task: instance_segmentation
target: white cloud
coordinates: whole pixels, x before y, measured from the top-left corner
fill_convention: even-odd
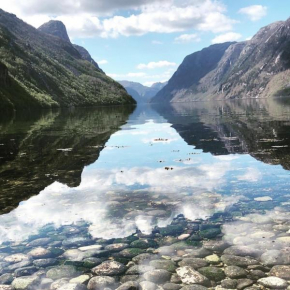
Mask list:
[[[163,44],[163,42],[155,40],[154,41],[153,39],[152,44],[159,45]]]
[[[201,38],[196,34],[183,34],[178,37],[176,37],[174,41],[176,42],[174,43],[181,43],[196,42],[200,42],[201,40]]]
[[[215,37],[212,41],[213,44],[220,43],[228,42],[232,41],[236,41],[240,39],[241,39],[242,35],[238,33],[232,32],[227,32],[229,33],[222,34]]]
[[[99,65],[104,65],[108,63],[108,61],[104,59],[105,60],[101,60],[97,62]]]
[[[258,169],[249,167],[251,168],[246,169],[248,170],[243,174],[244,175],[238,176],[238,180],[244,181],[255,182],[256,182],[262,178],[262,174]]]
[[[266,6],[258,5],[253,5],[240,9],[239,12],[240,14],[244,14],[252,21],[257,21],[266,16],[267,14],[267,8]]]
[[[38,26],[48,19],[57,19],[64,22],[71,37],[76,38],[94,37],[98,36],[106,38],[111,37],[138,35],[143,35],[147,33],[164,33],[181,32],[192,29],[217,33],[231,30],[236,21],[226,16],[226,7],[219,2],[212,0],[189,0],[185,1],[175,0],[148,0],[104,1],[98,0],[94,1],[86,0],[73,1],[43,0],[40,6],[37,0],[23,1],[11,0],[0,4],[0,7],[16,14],[32,25]],[[119,12],[132,8],[130,16],[121,16]],[[106,16],[100,20],[100,15]],[[107,15],[114,12],[116,15]]]
[[[167,67],[175,67],[177,64],[173,62],[165,61],[160,61],[156,62],[150,62],[147,64],[140,64],[136,67],[139,69],[153,69]]]

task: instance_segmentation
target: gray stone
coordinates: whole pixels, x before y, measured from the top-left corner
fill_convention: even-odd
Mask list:
[[[158,269],[154,270],[147,272],[144,274],[144,278],[148,281],[158,284],[162,284],[166,282],[169,282],[171,277],[171,273],[165,270],[161,269]]]
[[[60,288],[62,286],[68,283],[69,281],[69,279],[65,278],[61,278],[63,279],[59,279],[52,283],[50,287],[50,290],[56,290]]]
[[[229,266],[225,268],[225,273],[227,277],[234,279],[242,278],[247,277],[247,272],[243,269],[237,266]]]
[[[90,290],[96,290],[108,288],[113,287],[115,284],[116,283],[114,278],[113,277],[105,276],[99,276],[91,278],[88,284],[87,288]]]
[[[185,258],[177,264],[182,267],[184,266],[188,266],[194,269],[196,269],[208,266],[208,262],[200,258]]]
[[[252,280],[248,279],[239,279],[237,285],[237,289],[240,290],[244,289],[254,284],[254,282]]]
[[[51,269],[46,273],[46,277],[51,279],[54,280],[60,279],[63,278],[70,278],[76,276],[78,273],[74,266],[66,265],[67,266],[63,266],[55,267]]]
[[[26,277],[21,277],[14,279],[14,281],[12,283],[12,288],[16,290],[28,290],[32,289],[32,288],[37,286],[38,283],[39,285],[40,279],[40,278],[36,276],[24,276]]]
[[[141,282],[140,282],[139,286],[140,290],[155,290],[157,289],[157,285],[152,282],[148,281],[143,281]]]
[[[125,283],[118,287],[116,290],[138,290],[139,287],[139,283],[134,281],[129,281]]]
[[[245,257],[246,256],[251,256],[256,257],[261,255],[262,253],[262,251],[256,247],[240,246],[232,246],[224,250],[223,254],[228,255],[241,256]]]
[[[203,247],[208,250],[218,252],[223,252],[228,246],[229,248],[229,244],[221,240],[222,241],[209,240],[211,241],[204,241],[203,243]]]
[[[58,290],[86,290],[87,288],[86,286],[81,284],[75,283],[70,283],[62,285],[59,289],[58,287]]]
[[[105,261],[96,267],[92,269],[92,272],[97,275],[108,276],[116,276],[124,274],[126,270],[126,266],[116,261]]]
[[[251,276],[249,277],[255,280],[257,280],[266,276],[266,275],[263,271],[259,270],[253,270],[251,271],[250,271],[249,275]]]
[[[200,249],[196,249],[190,250],[186,256],[186,258],[188,257],[192,258],[190,257],[197,258],[203,258],[211,254],[212,253],[208,250],[204,248],[198,248]]]
[[[265,287],[272,289],[283,289],[287,288],[288,284],[286,280],[277,277],[271,276],[270,277],[262,278],[258,280],[258,283]]]
[[[14,271],[19,268],[22,268],[30,266],[32,264],[32,260],[24,260],[18,263],[16,263],[6,267],[6,270],[10,271]]]
[[[16,270],[15,269],[14,275],[15,273],[15,277],[25,276],[29,276],[35,273],[38,269],[36,267],[32,266],[30,267],[28,267],[20,268]]]
[[[206,290],[209,289],[205,287],[200,285],[188,285],[183,287],[182,286],[181,290]]]
[[[133,257],[132,261],[137,264],[146,262],[147,261],[153,260],[154,257],[155,256],[149,253],[143,253],[138,255],[134,257]]]
[[[243,257],[232,255],[223,255],[222,254],[221,259],[226,265],[231,266],[233,265],[234,266],[246,267],[250,265],[254,265],[259,264],[258,261],[250,257]]]
[[[182,286],[178,284],[172,283],[167,283],[165,284],[161,287],[165,290],[180,290],[178,289],[182,288]]]
[[[260,258],[262,263],[268,266],[281,265],[288,264],[289,257],[285,257],[281,251],[277,250],[270,250],[262,254]]]
[[[7,284],[11,284],[11,283],[13,280],[14,279],[12,275],[8,273],[1,275],[0,278],[0,285]]]
[[[27,246],[30,247],[38,247],[45,246],[51,242],[51,239],[49,238],[41,238],[30,242]]]
[[[34,259],[38,259],[47,258],[51,257],[51,252],[48,250],[44,248],[40,247],[36,248],[35,248],[29,252],[28,251],[28,255],[34,258]]]
[[[13,263],[18,263],[26,260],[30,260],[29,259],[28,255],[23,254],[19,253],[17,254],[15,254],[7,256],[2,260],[4,261],[12,264]]]
[[[205,286],[209,285],[209,280],[203,275],[188,266],[184,266],[177,269],[176,271],[178,275],[181,279],[184,285],[185,284],[187,285],[192,284],[198,284],[205,285]]]
[[[226,289],[236,289],[238,281],[237,283],[237,280],[230,279],[226,279],[221,281],[221,286]]]
[[[35,265],[37,267],[41,268],[45,268],[47,267],[56,265],[59,262],[56,259],[52,258],[48,258],[46,259],[38,259],[33,261],[33,265]]]
[[[118,252],[123,250],[127,248],[128,248],[129,245],[125,243],[118,243],[114,244],[111,244],[106,246],[105,249],[106,250],[112,252]]]
[[[126,275],[138,275],[146,273],[146,272],[154,270],[155,268],[151,266],[147,265],[135,265],[131,267],[127,270]]]
[[[88,245],[92,243],[92,240],[86,237],[74,237],[67,239],[62,242],[62,245],[66,247],[80,247]]]
[[[277,265],[271,268],[269,275],[271,276],[275,276],[286,280],[290,280],[290,266],[288,265]]]
[[[160,269],[167,270],[169,272],[175,272],[176,268],[175,263],[170,260],[161,259],[159,260],[154,260],[150,261],[149,265],[155,268],[156,269]]]

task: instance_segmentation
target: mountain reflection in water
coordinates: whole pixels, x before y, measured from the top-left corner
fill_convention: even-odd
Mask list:
[[[289,148],[290,138],[289,107],[272,100],[177,104],[165,107],[138,106],[132,114],[132,109],[121,107],[90,110],[76,110],[72,112],[52,112],[34,120],[3,122],[0,138],[1,176],[1,209],[10,213],[0,216],[0,242],[25,239],[47,224],[52,224],[56,227],[75,224],[83,220],[89,224],[89,232],[93,237],[108,238],[125,237],[135,232],[137,228],[144,233],[150,233],[155,226],[164,226],[171,223],[174,216],[181,214],[192,220],[207,218],[232,206],[240,201],[249,201],[244,213],[257,205],[252,199],[261,196],[269,196],[273,201],[269,209],[286,200],[289,193]],[[25,200],[15,209],[15,202]]]

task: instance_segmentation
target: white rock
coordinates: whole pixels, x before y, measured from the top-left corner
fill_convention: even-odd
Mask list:
[[[287,281],[284,280],[280,278],[272,276],[269,277],[258,279],[258,283],[264,286],[265,287],[272,289],[283,289],[287,288],[288,284]]]

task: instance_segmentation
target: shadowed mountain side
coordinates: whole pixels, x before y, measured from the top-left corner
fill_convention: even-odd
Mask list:
[[[282,165],[284,169],[290,170],[290,157],[289,152],[290,140],[287,134],[290,130],[289,115],[289,107],[275,99],[259,100],[260,101],[253,100],[243,101],[219,102],[196,102],[191,104],[181,103],[174,103],[168,106],[153,106],[159,113],[172,124],[172,126],[189,145],[194,145],[197,149],[201,149],[214,155],[239,154],[247,153],[259,160],[269,164]]]
[[[0,212],[8,212],[17,206],[19,202],[37,194],[47,186],[56,181],[66,184],[70,187],[75,187],[80,184],[83,168],[97,160],[101,151],[111,135],[117,131],[121,125],[125,124],[129,116],[133,111],[133,107],[122,107],[99,108],[96,110],[81,110],[51,111],[35,117],[34,121],[24,115],[10,119],[5,122],[1,122],[0,147],[0,185],[1,189],[0,198]]]

